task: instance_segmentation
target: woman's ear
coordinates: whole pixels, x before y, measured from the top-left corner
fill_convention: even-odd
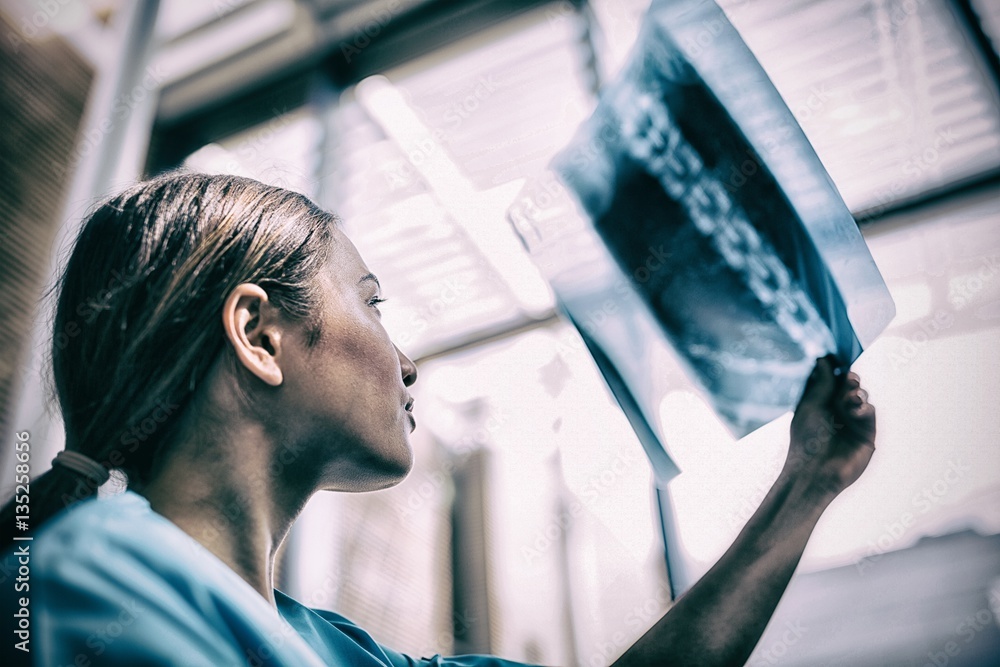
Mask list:
[[[222,323],[225,334],[239,362],[252,373],[268,385],[279,386],[283,380],[280,362],[282,335],[280,312],[269,302],[267,294],[260,286],[250,283],[244,283],[237,286],[229,295],[222,310]]]

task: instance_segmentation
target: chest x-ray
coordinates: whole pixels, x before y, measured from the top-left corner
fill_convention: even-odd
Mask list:
[[[577,326],[648,451],[661,480],[677,472],[660,443],[657,413],[664,389],[655,377],[663,355],[672,349],[735,437],[741,437],[794,407],[817,357],[833,352],[845,368],[874,340],[894,316],[894,306],[855,222],[787,106],[720,9],[706,0],[654,1],[626,67],[616,81],[603,89],[599,106],[542,177],[526,185],[509,212],[509,218],[555,292],[565,313]]]

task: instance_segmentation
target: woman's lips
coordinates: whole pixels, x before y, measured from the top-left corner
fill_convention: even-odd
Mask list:
[[[412,396],[407,396],[408,399],[404,406],[404,409],[411,422],[411,433],[416,427],[416,421],[412,411],[414,400]]]

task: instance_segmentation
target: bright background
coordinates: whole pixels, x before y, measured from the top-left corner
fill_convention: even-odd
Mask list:
[[[646,3],[631,0],[549,3],[310,0],[165,0],[159,3],[67,2],[50,16],[41,1],[6,6],[11,26],[68,40],[96,69],[84,129],[71,179],[55,248],[65,247],[79,217],[96,196],[138,176],[183,164],[201,170],[244,174],[304,192],[338,214],[385,290],[384,323],[400,347],[418,361],[416,469],[395,489],[361,496],[322,494],[310,504],[284,549],[279,587],[309,604],[339,610],[397,649],[415,653],[487,652],[552,664],[607,665],[669,607],[670,587],[659,501],[668,498],[677,533],[668,542],[673,585],[689,583],[721,556],[775,478],[787,445],[788,416],[735,442],[676,367],[658,369],[674,386],[661,405],[668,447],[683,472],[658,498],[640,446],[573,329],[556,314],[551,294],[503,218],[507,206],[593,109],[600,84],[615,75],[633,40]],[[957,552],[935,550],[929,572],[887,567],[889,553],[909,553],[932,537],[1000,534],[1000,413],[997,409],[1000,311],[1000,114],[996,46],[1000,28],[998,3],[933,0],[727,0],[721,4],[789,105],[857,219],[897,306],[897,319],[855,365],[879,410],[879,450],[864,477],[831,506],[809,544],[799,572],[838,578],[826,588],[858,591],[854,606],[936,607],[957,589],[925,583],[947,580]],[[817,627],[795,647],[766,636],[751,664],[877,664],[871,656],[930,655],[957,633],[950,616],[890,614],[879,632],[837,640]],[[23,353],[6,430],[31,429],[34,443],[61,450],[61,432],[40,380],[45,320],[37,315],[31,347]],[[999,566],[996,543],[985,538],[966,549]],[[992,625],[964,650],[968,658],[997,631],[994,607]],[[797,609],[794,587],[784,608]]]

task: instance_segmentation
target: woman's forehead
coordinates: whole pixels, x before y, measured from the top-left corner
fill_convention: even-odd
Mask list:
[[[358,250],[351,240],[340,229],[335,229],[333,249],[331,260],[332,273],[337,277],[347,282],[356,284],[364,279],[373,279],[374,276],[367,266]]]

